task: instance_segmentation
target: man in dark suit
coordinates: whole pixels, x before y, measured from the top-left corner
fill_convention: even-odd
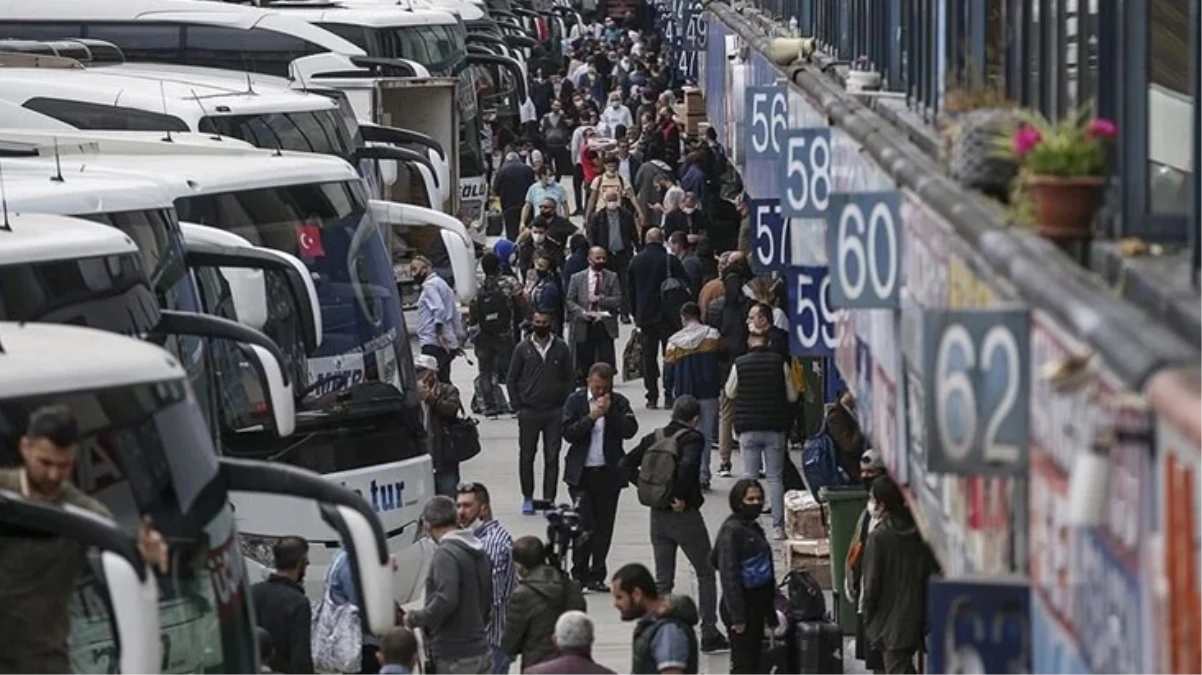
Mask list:
[[[627,482],[620,464],[624,456],[623,442],[638,434],[638,422],[627,399],[613,390],[614,367],[607,363],[596,363],[589,370],[586,387],[578,390],[569,396],[563,407],[563,438],[569,445],[564,467],[564,479],[574,500],[578,501],[583,526],[591,535],[573,552],[572,575],[586,588],[599,592],[608,592],[606,560],[610,548],[620,492]]]
[[[512,241],[516,240],[519,233],[520,219],[527,192],[536,179],[532,168],[524,162],[516,152],[509,152],[506,156],[505,161],[495,174],[493,180],[493,191],[499,196],[505,227],[506,238]]]
[[[607,251],[599,245],[589,250],[589,269],[576,273],[570,280],[566,300],[567,314],[570,324],[570,341],[575,351],[577,367],[581,381],[591,365],[602,361],[616,367],[614,342],[620,333],[616,316],[622,304],[622,296],[618,276],[607,268]]]
[[[646,241],[643,250],[631,261],[628,272],[628,286],[635,323],[642,335],[643,345],[643,375],[647,407],[653,409],[658,407],[659,393],[659,372],[658,359],[669,338],[677,327],[671,324],[666,318],[674,311],[678,316],[679,308],[668,308],[664,307],[663,286],[669,276],[682,282],[684,286],[684,296],[688,294],[688,276],[679,259],[665,249],[662,230],[652,228],[646,232]],[[672,391],[671,371],[665,368],[664,381],[665,407],[671,407]]]
[[[605,208],[598,211],[589,221],[587,232],[591,245],[608,250],[608,268],[618,276],[622,297],[621,318],[624,323],[630,323],[630,308],[627,270],[633,256],[637,235],[634,213],[620,205],[621,195],[614,190],[603,195]]]

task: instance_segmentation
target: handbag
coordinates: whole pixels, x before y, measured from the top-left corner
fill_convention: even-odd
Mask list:
[[[462,404],[460,404],[460,412],[465,414],[448,423],[445,428],[448,454],[456,463],[464,462],[478,455],[481,451],[481,445],[478,427],[478,419],[466,416]]]
[[[352,601],[336,606],[331,597],[331,584],[334,573],[339,564],[350,564],[343,552],[327,570],[323,585],[322,598],[314,602],[311,624],[311,650],[314,668],[318,672],[347,673],[359,673],[362,668],[363,631],[358,608]]]

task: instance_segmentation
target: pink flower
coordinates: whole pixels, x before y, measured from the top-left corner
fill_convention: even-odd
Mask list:
[[[1112,139],[1116,137],[1117,133],[1117,127],[1113,121],[1103,118],[1096,118],[1090,122],[1086,130],[1086,136],[1092,139]]]
[[[1042,136],[1036,128],[1029,126],[1022,126],[1015,134],[1013,140],[1014,152],[1020,157],[1024,157],[1036,146],[1042,141]]]

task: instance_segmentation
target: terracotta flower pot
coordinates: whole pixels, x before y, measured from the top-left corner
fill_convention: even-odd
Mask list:
[[[1089,239],[1092,235],[1092,220],[1098,204],[1099,189],[1105,182],[1105,177],[1065,177],[1033,175],[1026,179],[1027,191],[1033,205],[1037,222],[1037,231],[1043,237],[1054,240],[1078,240]]]

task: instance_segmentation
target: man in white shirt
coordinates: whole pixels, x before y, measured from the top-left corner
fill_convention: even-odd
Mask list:
[[[564,478],[573,499],[578,501],[584,527],[590,532],[588,539],[573,552],[572,575],[587,589],[599,592],[608,592],[606,560],[610,548],[620,492],[627,482],[620,463],[624,456],[623,442],[638,434],[638,423],[627,398],[613,390],[614,367],[606,363],[596,363],[589,371],[586,387],[578,390],[569,396],[563,407],[563,438],[569,445],[564,467]]]
[[[633,118],[629,109],[621,103],[621,94],[617,91],[609,93],[608,105],[601,113],[601,123],[608,129],[608,137],[612,138],[616,129],[619,125],[624,126],[627,130],[631,128],[633,124]]]

